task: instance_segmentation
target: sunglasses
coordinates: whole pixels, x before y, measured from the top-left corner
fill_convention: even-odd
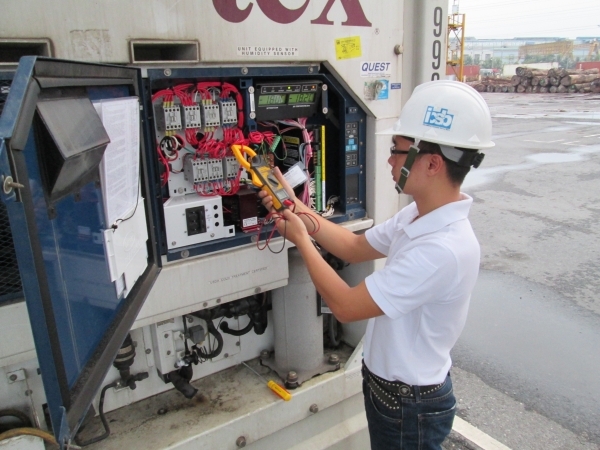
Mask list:
[[[390,149],[390,155],[405,155],[409,154],[409,151],[403,150],[398,150],[394,147],[396,146],[394,144]]]

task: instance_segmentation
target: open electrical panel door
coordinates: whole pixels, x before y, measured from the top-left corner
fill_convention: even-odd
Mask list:
[[[156,209],[148,180],[155,179],[153,166],[147,166],[144,158],[145,124],[140,119],[140,110],[144,103],[139,69],[27,57],[19,63],[0,121],[0,169],[2,202],[6,205],[14,237],[14,242],[39,363],[47,399],[47,410],[57,442],[63,447],[72,440],[103,380],[160,271],[155,234]]]
[[[201,313],[214,320],[213,313],[225,313],[224,303],[239,301],[255,293],[284,286],[288,280],[286,244],[273,248],[267,245],[275,225],[251,181],[247,160],[239,161],[232,149],[245,148],[246,156],[253,152],[267,172],[278,167],[310,211],[338,224],[366,217],[366,114],[336,74],[323,64],[235,67],[146,68],[143,75],[136,68],[64,61],[38,57],[23,57],[15,74],[0,120],[0,197],[7,210],[47,402],[47,413],[55,435],[62,448],[73,440],[96,394],[114,385],[103,383],[121,355],[130,331],[154,335],[159,325],[169,327],[170,340],[186,313]],[[152,352],[156,369],[142,371],[160,391],[180,367],[189,367],[187,348],[177,350],[175,341],[160,340]],[[243,332],[264,333],[269,302],[262,301],[260,320]],[[199,360],[214,359],[222,346],[200,354]]]

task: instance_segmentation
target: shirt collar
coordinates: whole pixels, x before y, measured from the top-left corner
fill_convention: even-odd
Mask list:
[[[415,206],[414,213],[410,219],[411,223],[407,224],[404,228],[406,235],[411,239],[440,230],[450,224],[460,220],[466,219],[473,201],[471,197],[461,192],[460,201],[452,202],[442,206],[412,222],[418,216],[418,212]]]

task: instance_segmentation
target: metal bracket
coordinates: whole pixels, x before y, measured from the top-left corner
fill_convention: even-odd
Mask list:
[[[63,450],[66,443],[66,448],[73,448],[70,442],[72,438],[71,433],[69,426],[65,406],[60,406],[59,408],[61,415],[57,442],[59,443],[59,447]]]
[[[11,175],[5,175],[11,173],[11,171],[7,151],[7,147],[4,140],[0,140],[0,184],[2,185],[2,189],[0,191],[0,197],[5,203],[9,200],[15,200],[15,195],[14,188],[22,188],[23,186],[17,183],[14,186],[14,181]]]
[[[26,374],[24,369],[18,369],[18,370],[6,373],[8,379],[8,383],[11,384],[18,381],[22,381],[26,380]]]

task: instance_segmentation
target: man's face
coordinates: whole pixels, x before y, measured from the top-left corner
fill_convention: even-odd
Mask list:
[[[401,136],[392,136],[392,149],[401,152],[407,152],[405,153],[391,154],[387,162],[392,166],[392,174],[394,182],[397,183],[400,178],[400,172],[406,160],[407,154],[411,145],[413,144],[413,142]]]

